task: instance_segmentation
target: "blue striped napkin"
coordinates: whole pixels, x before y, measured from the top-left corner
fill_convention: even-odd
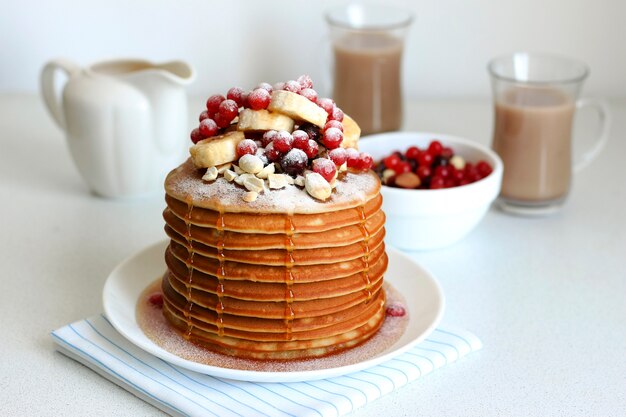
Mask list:
[[[438,328],[422,343],[393,359],[368,369],[342,376],[316,381],[292,383],[263,383],[236,381],[209,376],[174,366],[140,349],[121,336],[111,325],[103,315],[72,323],[51,333],[60,352],[82,363],[142,399],[167,413],[177,416],[231,416],[246,417],[269,416],[327,417],[344,415],[414,380],[481,348],[482,344],[476,336],[464,330],[449,328]]]

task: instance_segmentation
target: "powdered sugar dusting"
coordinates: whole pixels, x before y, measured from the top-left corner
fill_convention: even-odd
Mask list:
[[[166,192],[178,200],[187,202],[191,201],[194,206],[211,209],[215,211],[296,214],[309,214],[340,210],[361,205],[365,203],[376,196],[380,188],[380,182],[377,176],[372,172],[347,172],[337,177],[337,184],[330,197],[325,201],[320,201],[308,195],[305,190],[295,185],[290,185],[279,190],[266,190],[253,202],[248,203],[243,201],[243,197],[247,190],[239,185],[232,183],[221,177],[211,183],[207,183],[201,180],[202,171],[195,168],[192,162],[188,160],[169,174],[165,184]]]
[[[369,340],[361,345],[343,352],[325,357],[316,359],[289,361],[266,361],[242,359],[232,357],[209,351],[186,340],[173,329],[162,314],[162,310],[149,301],[150,296],[161,292],[161,280],[159,279],[146,288],[139,298],[137,306],[137,320],[141,329],[156,344],[168,352],[187,360],[202,364],[232,369],[265,372],[289,372],[308,371],[333,368],[355,364],[373,358],[391,347],[403,334],[408,324],[409,318],[408,314],[402,317],[392,317],[386,316],[384,323],[376,334]],[[385,282],[384,287],[387,297],[387,304],[398,304],[406,306],[406,302],[400,293],[389,284]]]

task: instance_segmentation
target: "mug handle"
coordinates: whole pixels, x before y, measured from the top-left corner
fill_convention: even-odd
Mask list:
[[[581,159],[574,164],[574,172],[578,172],[587,166],[591,161],[595,159],[604,147],[607,141],[611,122],[611,117],[610,110],[606,102],[602,100],[587,98],[581,99],[576,102],[576,108],[579,110],[585,108],[590,108],[595,110],[599,117],[600,125],[599,123],[598,135],[593,146],[582,155]]]
[[[50,114],[61,129],[65,130],[66,126],[61,100],[57,95],[55,91],[55,75],[58,70],[62,70],[66,75],[69,78],[76,74],[80,71],[80,67],[74,63],[66,59],[56,59],[47,63],[44,67],[41,73],[40,80],[41,92],[43,99]]]

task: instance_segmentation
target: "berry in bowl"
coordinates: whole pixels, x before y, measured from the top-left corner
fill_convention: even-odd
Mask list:
[[[387,240],[391,245],[408,250],[424,250],[440,248],[453,244],[467,235],[481,220],[500,191],[503,167],[500,158],[489,148],[471,140],[444,134],[430,133],[396,132],[367,136],[359,144],[360,150],[367,152],[373,157],[375,170],[382,179],[383,208],[387,216]]]

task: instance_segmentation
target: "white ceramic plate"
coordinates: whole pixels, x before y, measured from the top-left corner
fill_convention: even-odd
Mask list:
[[[394,345],[373,358],[349,365],[310,371],[292,372],[266,372],[232,369],[206,365],[184,359],[164,350],[153,342],[143,333],[136,320],[136,304],[143,290],[162,275],[165,270],[164,253],[168,242],[164,241],[148,247],[125,260],[114,269],[108,277],[103,290],[103,301],[105,313],[114,327],[127,339],[140,348],[172,364],[201,373],[229,379],[260,382],[290,382],[316,380],[338,376],[362,370],[391,359],[409,349],[427,337],[439,323],[444,310],[444,299],[442,291],[434,277],[407,256],[396,250],[388,247],[389,265],[385,280],[393,285],[405,298],[410,315],[409,323],[403,335]]]

